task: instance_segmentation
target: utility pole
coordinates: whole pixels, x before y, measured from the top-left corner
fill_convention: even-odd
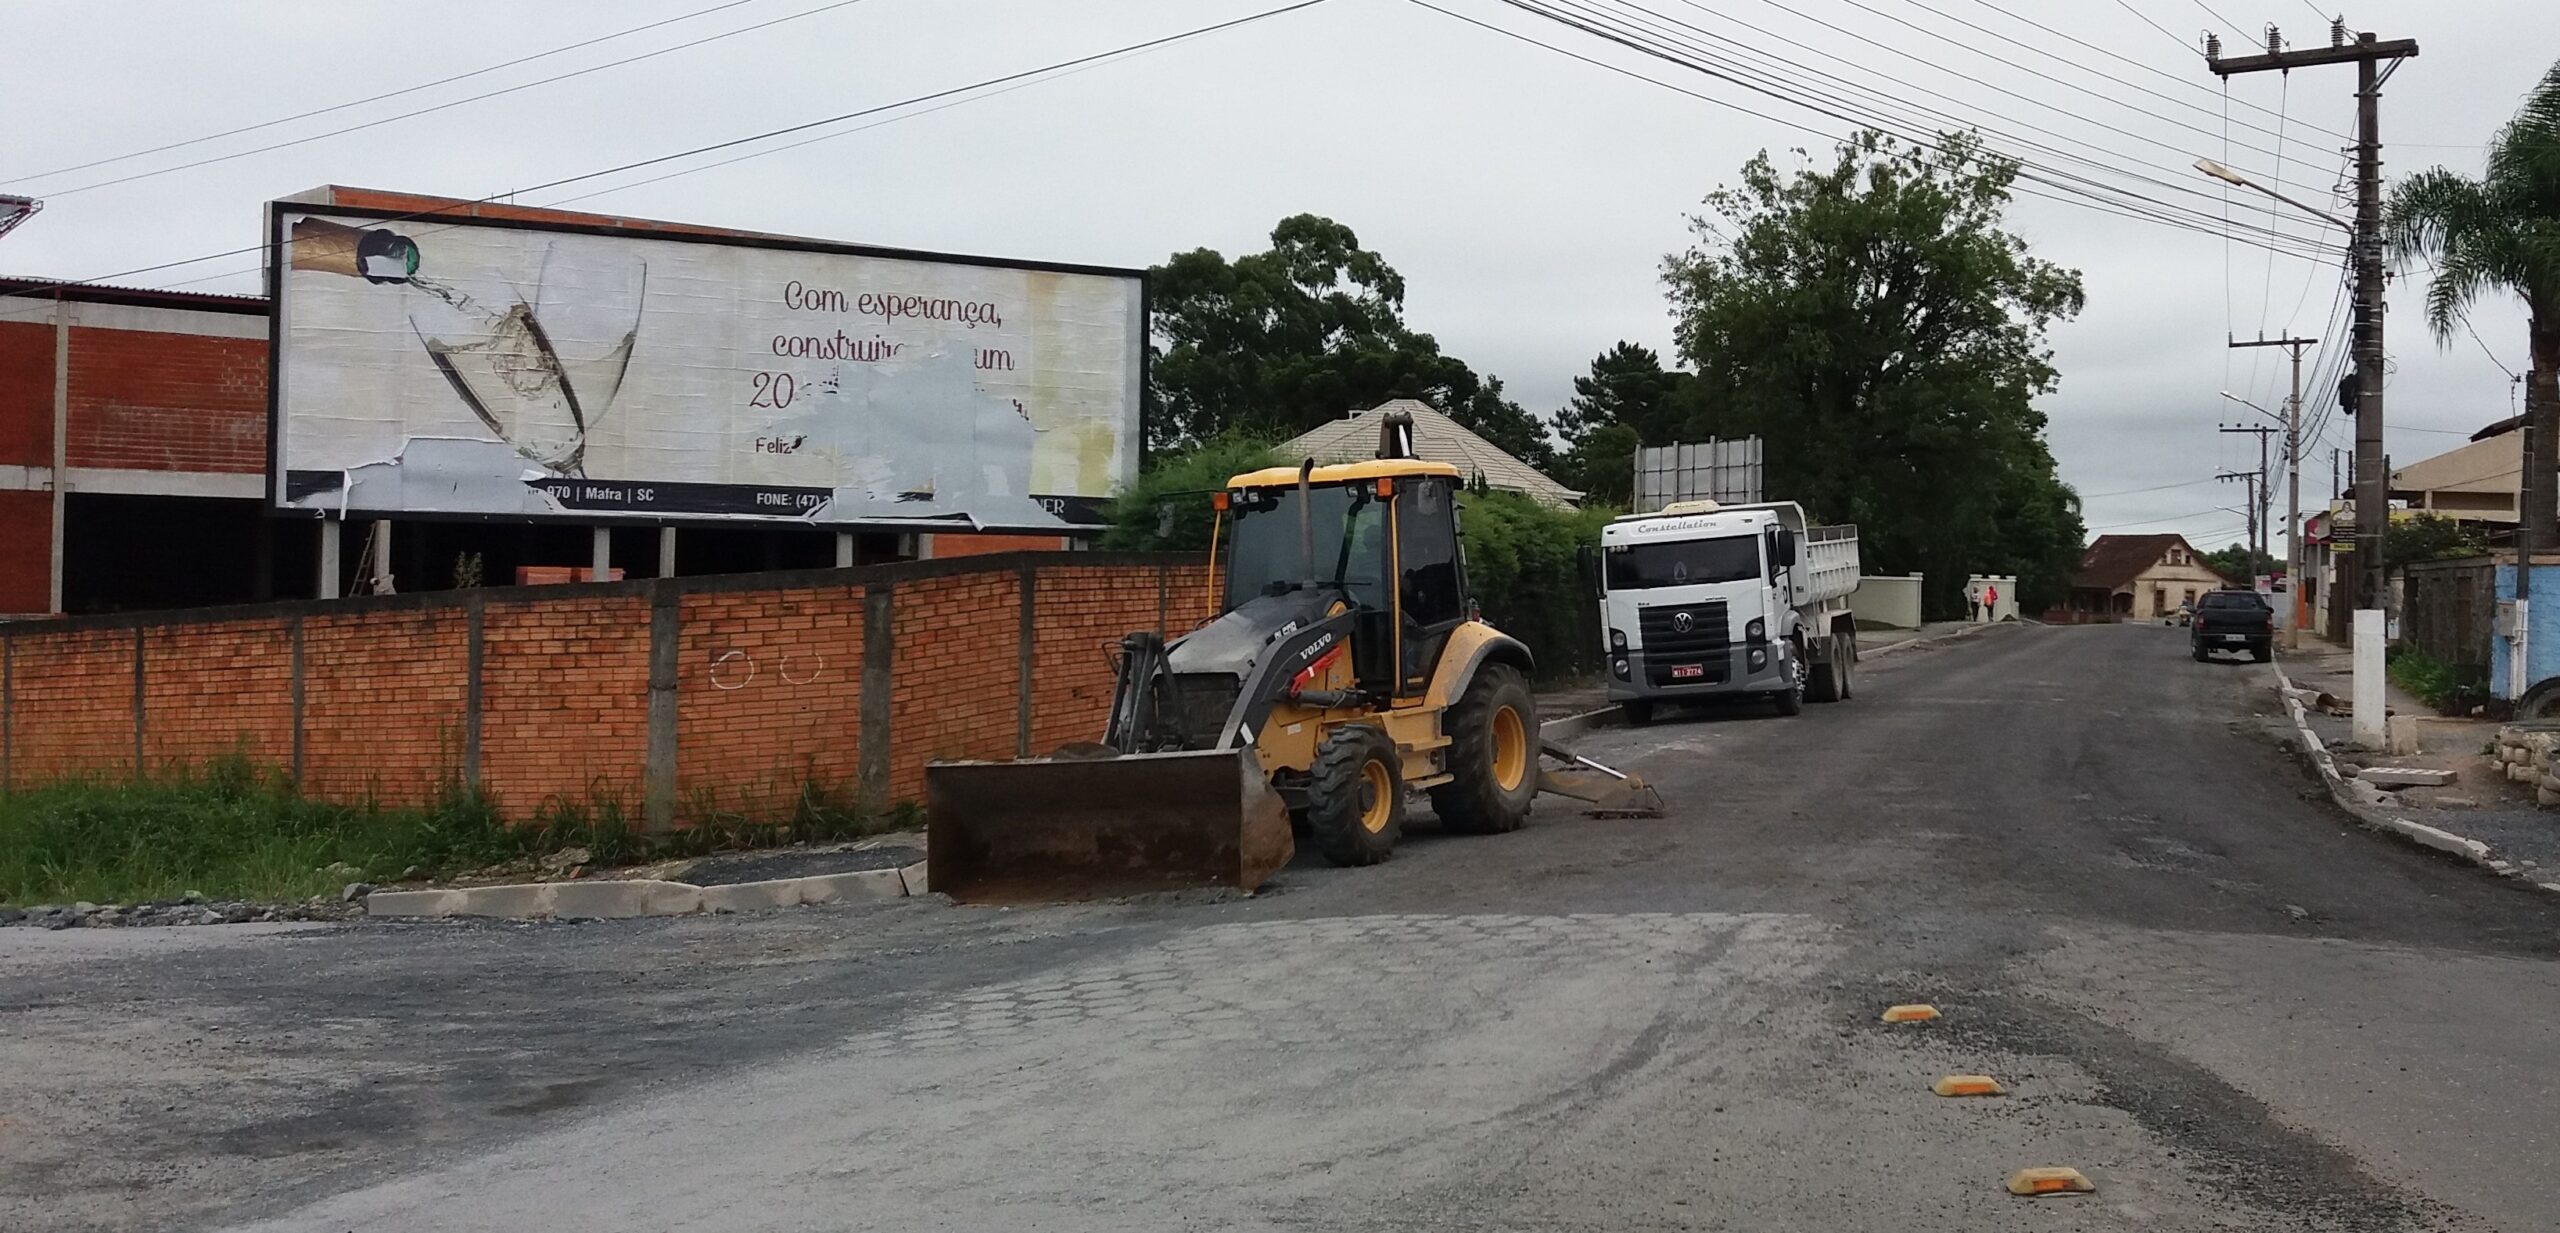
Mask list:
[[[2384,744],[2382,663],[2385,635],[2383,538],[2389,515],[2387,471],[2384,456],[2384,369],[2381,170],[2378,104],[2382,85],[2402,61],[2420,54],[2416,40],[2380,40],[2367,31],[2350,41],[2343,20],[2330,23],[2330,46],[2288,51],[2275,25],[2267,26],[2265,54],[2223,60],[2216,39],[2208,45],[2208,67],[2219,77],[2351,62],[2358,67],[2357,197],[2353,249],[2356,283],[2353,342],[2357,368],[2355,502],[2359,590],[2354,651],[2354,738],[2377,749]]]
[[[2272,346],[2283,347],[2289,352],[2292,368],[2291,393],[2287,405],[2285,425],[2289,515],[2287,525],[2288,550],[2286,575],[2290,614],[2286,637],[2287,647],[2299,647],[2299,631],[2307,620],[2302,581],[2305,559],[2302,547],[2302,514],[2300,498],[2300,471],[2302,459],[2301,372],[2304,349],[2319,343],[2315,338],[2286,338],[2228,342],[2233,349]]]
[[[2214,478],[2221,481],[2241,480],[2245,483],[2248,494],[2248,503],[2243,512],[2247,523],[2245,548],[2250,557],[2248,569],[2254,576],[2259,550],[2260,526],[2257,513],[2261,507],[2258,497],[2264,477],[2258,472],[2230,471],[2218,473]]]
[[[2260,456],[2259,464],[2253,478],[2250,524],[2252,529],[2250,573],[2254,581],[2258,560],[2272,555],[2268,548],[2271,538],[2265,534],[2269,521],[2266,515],[2269,495],[2267,446],[2269,437],[2278,431],[2271,427],[2247,425],[2223,425],[2217,431],[2228,434],[2252,434],[2257,436]]]

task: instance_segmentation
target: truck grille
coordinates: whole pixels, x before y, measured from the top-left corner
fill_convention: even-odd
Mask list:
[[[1649,662],[1692,655],[1721,656],[1731,641],[1725,601],[1713,600],[1687,604],[1639,606],[1637,615],[1641,645]]]

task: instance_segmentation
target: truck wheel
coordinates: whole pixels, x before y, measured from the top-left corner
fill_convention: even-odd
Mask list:
[[[1771,697],[1779,716],[1795,716],[1801,714],[1807,697],[1808,667],[1801,647],[1791,646],[1790,669],[1792,683],[1789,688],[1777,692]]]
[[[1362,723],[1339,727],[1320,744],[1307,786],[1309,837],[1328,861],[1339,866],[1367,866],[1388,859],[1400,837],[1404,819],[1404,794],[1396,748],[1382,730]]]
[[[1852,681],[1857,654],[1857,645],[1855,635],[1853,631],[1839,635],[1841,650],[1836,659],[1837,668],[1838,698],[1844,702],[1853,696]]]
[[[1839,657],[1840,639],[1835,635],[1827,639],[1826,662],[1808,665],[1808,677],[1805,692],[1806,701],[1816,703],[1829,703],[1838,701],[1843,695],[1842,665]]]
[[[1620,707],[1625,723],[1631,727],[1642,727],[1651,723],[1655,714],[1654,703],[1648,699],[1631,699],[1621,703]]]
[[[1429,793],[1434,810],[1449,831],[1465,834],[1503,833],[1518,829],[1528,817],[1537,791],[1538,725],[1534,696],[1516,669],[1508,665],[1485,665],[1444,718],[1444,730],[1450,738],[1446,766],[1454,779]]]

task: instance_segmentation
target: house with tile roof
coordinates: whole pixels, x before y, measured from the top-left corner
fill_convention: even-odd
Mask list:
[[[1322,464],[1364,461],[1377,455],[1379,414],[1400,411],[1413,417],[1415,450],[1423,460],[1454,464],[1470,484],[1480,478],[1489,488],[1520,493],[1555,508],[1572,508],[1584,494],[1567,487],[1496,446],[1441,411],[1415,399],[1396,399],[1365,410],[1357,410],[1277,445],[1276,453],[1292,462],[1309,457]]]
[[[2079,570],[2072,576],[2066,619],[2084,621],[2114,621],[2171,617],[2207,592],[2236,582],[2217,570],[2181,536],[2176,534],[2100,535],[2086,548]]]

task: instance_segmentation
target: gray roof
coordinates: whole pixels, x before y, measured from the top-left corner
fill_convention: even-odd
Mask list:
[[[1552,507],[1571,508],[1582,496],[1496,446],[1436,408],[1415,399],[1395,399],[1364,411],[1358,410],[1277,445],[1276,452],[1289,461],[1311,458],[1322,464],[1362,461],[1376,457],[1379,412],[1404,411],[1412,416],[1416,453],[1424,460],[1451,463],[1471,482],[1479,477],[1492,489],[1521,493]]]

